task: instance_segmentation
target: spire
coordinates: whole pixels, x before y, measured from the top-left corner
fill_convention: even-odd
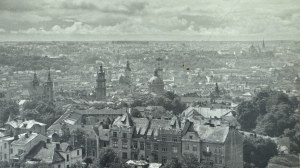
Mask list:
[[[127,71],[131,71],[130,64],[129,66],[129,61],[127,61],[126,65],[126,69]]]
[[[158,71],[157,68],[154,72],[154,76],[158,77]]]
[[[100,73],[103,73],[103,67],[104,66],[100,65]]]
[[[39,83],[36,72],[34,72],[33,83],[33,87],[39,86]]]
[[[50,69],[49,67],[48,76],[48,81],[51,81],[51,76]]]

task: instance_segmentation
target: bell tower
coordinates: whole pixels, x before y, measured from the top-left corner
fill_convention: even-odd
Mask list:
[[[51,76],[50,69],[49,69],[47,82],[45,82],[44,87],[44,98],[45,100],[50,102],[54,101],[54,93],[53,86],[54,88],[53,82],[51,78]]]
[[[97,76],[96,83],[97,81],[96,92],[96,100],[101,101],[102,99],[102,101],[106,99],[106,86],[105,71],[104,73],[103,68],[101,64],[99,71],[97,72]]]

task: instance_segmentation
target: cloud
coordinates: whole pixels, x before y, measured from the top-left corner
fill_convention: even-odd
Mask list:
[[[0,33],[5,33],[7,31],[1,28],[0,29]]]
[[[274,0],[270,1],[266,0],[254,0],[250,2],[238,0],[191,0],[187,1],[181,0],[176,1],[172,0],[153,0],[149,1],[143,0],[116,0],[112,1],[102,0],[38,0],[0,0],[0,27],[6,31],[1,34],[28,35],[34,34],[51,36],[63,34],[68,35],[89,35],[93,36],[100,35],[156,35],[161,37],[183,35],[191,36],[196,35],[210,36],[255,37],[260,38],[263,36],[271,35],[275,37],[280,34],[279,38],[284,37],[285,34],[290,37],[296,38],[300,36],[300,1],[286,0]]]

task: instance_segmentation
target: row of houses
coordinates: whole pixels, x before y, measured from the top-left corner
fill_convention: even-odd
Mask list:
[[[9,119],[1,130],[2,132],[0,139],[0,162],[7,162],[12,167],[18,167],[22,164],[35,164],[41,162],[41,163],[50,164],[56,168],[70,168],[74,164],[82,161],[82,148],[76,148],[68,143],[64,142],[65,143],[60,142],[57,134],[53,134],[50,136],[46,136],[46,124],[41,123],[34,120],[20,120],[16,119],[14,120],[9,117]]]

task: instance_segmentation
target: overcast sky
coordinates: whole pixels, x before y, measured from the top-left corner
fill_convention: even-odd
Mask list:
[[[279,40],[299,40],[300,36],[300,0],[0,0],[0,41],[11,40],[201,40]]]

